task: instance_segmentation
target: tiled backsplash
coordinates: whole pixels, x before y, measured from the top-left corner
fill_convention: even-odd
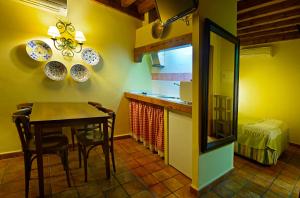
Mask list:
[[[152,80],[156,80],[169,81],[187,81],[187,82],[192,80],[192,73],[152,73]]]

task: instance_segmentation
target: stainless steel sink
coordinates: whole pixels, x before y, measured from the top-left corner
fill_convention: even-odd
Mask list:
[[[176,99],[180,100],[180,98],[179,97],[169,96],[159,96],[160,98],[171,99]]]
[[[179,97],[171,96],[162,95],[156,94],[142,93],[144,95],[151,97],[159,98],[167,100],[178,103],[182,104],[191,105],[192,105],[192,102],[186,101],[181,100]]]

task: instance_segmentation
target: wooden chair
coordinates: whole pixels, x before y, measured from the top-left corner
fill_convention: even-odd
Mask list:
[[[43,135],[49,136],[50,135],[61,135],[63,134],[62,129],[61,127],[58,127],[54,128],[44,128],[43,131]],[[26,115],[30,116],[29,115],[31,114],[33,103],[22,103],[17,105],[17,112],[19,111],[23,112],[21,111],[26,111]],[[31,130],[33,134],[33,127]]]
[[[25,178],[25,197],[27,198],[29,191],[29,184],[31,172],[31,168],[33,160],[37,157],[36,154],[36,147],[35,143],[34,138],[30,129],[29,117],[26,114],[22,114],[20,111],[13,114],[13,119],[15,123],[19,136],[21,143],[24,156]],[[70,186],[69,170],[68,161],[68,138],[63,135],[53,135],[49,136],[43,136],[42,140],[42,144],[43,154],[58,154],[60,157],[65,170],[68,184]]]
[[[87,161],[89,154],[90,151],[94,148],[101,145],[104,153],[104,142],[103,140],[104,136],[102,131],[103,130],[99,131],[99,126],[97,127],[90,127],[86,126],[85,128],[81,129],[75,129],[75,131],[78,143],[79,166],[80,168],[81,166],[81,155],[83,156],[84,166],[85,178],[85,182],[87,182]],[[108,122],[109,132],[109,144],[113,167],[114,172],[116,172],[115,162],[114,157],[114,147],[113,143],[114,127],[116,114],[111,110],[103,107],[97,106],[99,110],[109,114],[110,118]],[[103,129],[102,125],[100,128]]]
[[[76,129],[75,128],[77,127],[73,127],[72,126],[71,131],[72,147],[74,151],[75,149],[75,133]],[[98,107],[102,107],[102,105],[100,103],[96,102],[88,101],[88,104],[92,105],[92,106],[97,108]],[[83,129],[85,127],[87,126],[81,127],[83,126],[78,126],[77,129]],[[91,127],[90,125],[89,127]]]

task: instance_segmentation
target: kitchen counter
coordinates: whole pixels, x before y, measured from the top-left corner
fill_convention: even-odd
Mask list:
[[[170,97],[161,96],[153,95],[142,94],[136,93],[125,92],[124,94],[126,98],[140,101],[156,105],[161,106],[169,110],[175,110],[188,113],[192,113],[192,104],[181,100],[176,98]]]

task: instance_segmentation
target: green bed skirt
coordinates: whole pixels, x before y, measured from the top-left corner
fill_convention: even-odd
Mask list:
[[[235,142],[234,147],[234,152],[239,155],[244,156],[248,158],[256,161],[262,164],[267,165],[274,165],[276,164],[280,154],[276,151],[268,148],[264,149],[255,149],[244,145],[238,144],[240,143]]]

